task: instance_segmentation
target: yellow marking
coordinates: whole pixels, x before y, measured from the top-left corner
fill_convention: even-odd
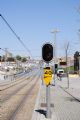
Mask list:
[[[44,68],[44,83],[47,85],[49,85],[52,80],[52,69],[50,68],[51,69]]]

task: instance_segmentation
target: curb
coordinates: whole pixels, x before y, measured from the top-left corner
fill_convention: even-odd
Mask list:
[[[41,89],[41,80],[40,82],[40,86],[39,90],[36,101],[33,112],[32,117],[32,119],[30,120],[36,120],[36,117],[38,113],[34,110],[36,110],[36,108],[38,108],[40,100],[40,98],[39,100],[40,96],[41,92],[40,93]]]
[[[46,118],[44,115],[37,112],[36,111],[36,110],[41,109],[42,109],[41,106],[40,105],[43,100],[41,99],[40,98],[41,94],[42,96],[41,90],[42,92],[42,81],[40,81],[40,86],[39,90],[36,101],[33,112],[32,117],[32,119],[30,120],[57,120],[57,117],[54,110],[50,110],[52,111],[52,115],[51,116],[53,117],[49,118]],[[45,110],[45,106],[43,109],[44,110]]]
[[[75,78],[79,77],[79,75],[69,75],[70,78]]]

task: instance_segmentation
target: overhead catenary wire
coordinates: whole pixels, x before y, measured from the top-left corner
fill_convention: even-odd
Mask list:
[[[2,15],[1,13],[0,16],[9,28],[18,40],[28,52],[31,56],[32,57],[31,51],[30,51],[24,43],[16,33],[12,28],[7,21]]]

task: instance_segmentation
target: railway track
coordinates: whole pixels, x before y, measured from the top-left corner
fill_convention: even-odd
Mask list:
[[[11,80],[7,83],[2,84],[4,83],[0,84],[0,87],[10,85],[10,83],[13,83],[17,81],[15,80],[19,80],[25,76],[26,77],[25,75],[27,74],[23,74],[21,75],[13,78],[15,78],[15,79],[11,81]]]
[[[36,77],[34,78],[35,79],[31,78],[30,82],[29,82],[22,86],[22,88],[18,88],[14,93],[15,94],[12,93],[11,95],[4,99],[4,100],[1,107],[2,109],[1,114],[2,112],[2,116],[0,120],[14,120],[17,115],[17,114],[20,114],[18,113],[22,111],[20,111],[22,107],[22,105],[23,107],[26,101],[29,102],[28,100],[30,96],[31,98],[30,97],[31,101],[34,97],[32,96],[35,96],[38,91],[38,87],[39,88],[37,84],[38,84],[39,80],[38,82],[39,76]],[[36,89],[37,87],[36,93],[32,93],[33,90]],[[12,105],[12,108],[9,107]],[[19,117],[20,115],[17,116]],[[18,119],[20,120],[20,118]],[[16,120],[18,120],[17,118]]]
[[[29,79],[31,76],[30,74],[30,76],[26,76],[25,75],[21,76],[21,77],[16,79],[10,83],[4,85],[0,85],[0,91],[2,91],[14,86],[25,81],[23,81],[25,77],[25,80]],[[36,75],[37,74],[32,75],[35,77]]]
[[[3,88],[3,92],[2,90],[0,94],[1,95],[0,99],[1,103],[3,103],[7,101],[9,99],[14,95],[17,93],[19,92],[17,91],[19,91],[28,85],[33,79],[36,75],[32,75],[34,76],[31,76],[31,78],[27,78],[26,80],[25,76],[23,80],[22,78],[22,81],[16,84],[10,86],[4,89]],[[5,92],[6,90],[6,94]]]
[[[31,94],[34,88],[36,83],[38,82],[38,77],[35,82],[30,88],[27,92],[25,97],[24,95],[24,98],[22,100],[13,113],[10,117],[9,120],[15,120],[16,116],[18,112],[18,110],[19,112],[21,107],[22,107],[26,100],[28,100],[29,95]]]
[[[8,89],[14,86],[23,82],[24,82],[23,79],[24,81],[24,77],[20,79],[19,80],[14,82],[15,83],[7,84],[10,85],[4,88],[0,89],[0,91],[3,91]],[[25,77],[25,80],[30,79],[29,78],[29,77],[26,79]]]

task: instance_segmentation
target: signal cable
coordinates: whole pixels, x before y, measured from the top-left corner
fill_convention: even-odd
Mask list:
[[[2,15],[1,13],[0,15],[2,19],[3,19],[6,24],[10,29],[14,35],[15,35],[18,40],[28,52],[31,56],[32,57],[31,51],[29,50],[20,38],[12,28],[6,20]]]

